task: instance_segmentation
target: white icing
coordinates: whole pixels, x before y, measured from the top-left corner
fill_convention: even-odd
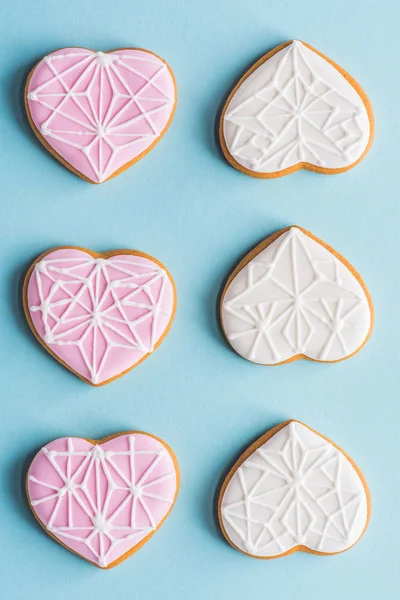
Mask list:
[[[365,292],[357,279],[344,264],[323,246],[297,228],[293,227],[281,235],[247,264],[230,283],[222,300],[221,318],[224,331],[232,347],[247,360],[260,364],[277,364],[300,354],[316,360],[327,362],[343,359],[351,355],[363,344],[371,328],[371,312]]]
[[[42,451],[62,481],[63,487],[53,486],[29,474],[29,480],[49,489],[49,494],[37,500],[30,500],[33,507],[46,502],[52,503],[57,498],[56,502],[45,525],[46,529],[61,539],[73,539],[86,545],[96,558],[99,565],[105,568],[109,563],[109,554],[119,543],[140,538],[156,529],[156,525],[147,502],[155,498],[172,505],[172,501],[152,492],[152,486],[163,480],[175,477],[175,473],[171,472],[148,481],[148,477],[157,466],[166,450],[135,450],[135,435],[129,435],[129,451],[104,451],[97,445],[86,451],[74,451],[73,438],[67,439],[68,451],[49,451],[44,447]],[[137,480],[134,486],[114,461],[113,457],[124,456],[130,463],[134,478],[134,458],[140,455],[147,455],[153,459]],[[62,498],[67,493],[68,511],[68,526],[59,527],[55,525]],[[82,509],[93,525],[77,526],[74,522],[74,502]],[[124,526],[115,523],[119,515],[132,500],[132,496],[134,501],[129,524]],[[150,521],[150,527],[142,527],[136,523],[136,506],[137,502]],[[128,493],[114,510],[110,512],[111,495],[117,490]],[[96,484],[93,490],[88,489],[87,480],[92,471],[96,477]],[[72,474],[72,460],[78,458],[84,459]],[[94,548],[93,540],[97,534],[100,538],[99,552]],[[64,473],[59,464],[60,459],[67,462],[67,474]],[[113,479],[117,475],[120,482],[118,486]],[[104,503],[101,497],[105,493]],[[82,479],[78,485],[75,481]],[[107,544],[108,550],[104,550]]]
[[[291,422],[279,431],[247,458],[233,475],[224,493],[221,504],[221,517],[226,534],[233,545],[244,552],[257,557],[276,557],[298,546],[304,546],[316,552],[333,553],[344,551],[356,543],[364,531],[368,518],[368,505],[366,491],[358,474],[348,459],[328,441],[298,422]]]
[[[229,152],[241,166],[258,173],[275,173],[293,166],[300,162],[306,162],[325,169],[347,168],[362,156],[368,144],[370,136],[370,125],[367,111],[362,99],[353,87],[336,68],[316,53],[298,41],[294,41],[262,64],[240,85],[226,108],[223,124],[223,134]]]

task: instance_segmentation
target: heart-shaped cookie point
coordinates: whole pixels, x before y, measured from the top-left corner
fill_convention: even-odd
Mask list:
[[[220,311],[222,327],[229,343],[238,354],[252,362],[263,365],[273,365],[282,364],[302,358],[320,362],[337,362],[351,357],[362,348],[370,336],[373,325],[373,304],[365,284],[350,263],[329,246],[306,230],[298,227],[291,227],[277,232],[258,245],[241,261],[229,278],[222,294]]]
[[[28,117],[34,132],[43,145],[65,166],[90,183],[101,183],[119,174],[139,160],[152,149],[165,133],[173,118],[176,102],[176,87],[173,73],[165,61],[147,50],[127,48],[106,53],[73,47],[55,51],[42,59],[29,74],[25,92],[25,101]]]
[[[220,525],[225,538],[234,548],[251,557],[262,559],[278,558],[300,551],[321,555],[330,555],[344,552],[356,544],[367,528],[371,509],[370,496],[366,481],[355,463],[336,444],[298,421],[287,421],[267,432],[246,450],[233,467],[224,482],[219,496],[218,511]]]
[[[30,327],[39,341],[52,356],[85,381],[94,386],[104,385],[123,375],[148,357],[160,344],[167,334],[174,318],[176,301],[175,287],[171,276],[162,263],[147,255],[130,250],[119,250],[100,254],[78,247],[62,247],[47,251],[34,262],[25,278],[23,296],[25,313]]]
[[[132,431],[118,434],[97,441],[74,437],[60,438],[44,446],[33,460],[28,470],[26,486],[29,504],[36,518],[49,535],[66,548],[100,568],[109,570],[140,549],[161,526],[169,514],[175,502],[179,486],[179,468],[172,450],[161,440],[149,434]]]
[[[306,43],[294,40],[278,46],[255,63],[240,80],[231,93],[223,109],[220,122],[220,139],[223,153],[230,164],[247,175],[259,178],[275,178],[303,169],[329,174],[347,171],[361,161],[372,144],[374,125],[372,107],[365,93],[356,81],[340,67]]]

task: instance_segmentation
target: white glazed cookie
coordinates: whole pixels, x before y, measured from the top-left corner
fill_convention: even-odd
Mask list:
[[[327,439],[298,421],[287,421],[269,431],[246,450],[229,473],[220,492],[218,512],[221,529],[228,542],[236,549],[252,557],[263,559],[277,558],[299,551],[325,555],[335,554],[348,550],[361,538],[368,524],[370,513],[370,495],[365,479],[353,461],[339,448]]]
[[[335,63],[304,42],[294,40],[279,46],[260,59],[242,78],[229,96],[222,113],[220,125],[220,140],[225,157],[234,167],[248,175],[260,178],[273,178],[288,174],[301,168],[329,174],[343,172],[355,166],[366,154],[372,142],[374,125],[372,108],[366,94],[355,80]]]
[[[241,261],[229,278],[222,295],[220,311],[222,327],[229,343],[238,354],[252,362],[263,365],[276,365],[303,358],[321,362],[336,362],[353,356],[368,341],[373,325],[373,305],[367,289],[360,276],[348,262],[330,247],[307,231],[298,227],[292,227],[277,232],[262,242]]]

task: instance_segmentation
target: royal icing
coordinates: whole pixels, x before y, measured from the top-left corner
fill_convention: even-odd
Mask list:
[[[67,548],[102,568],[110,568],[126,554],[131,555],[139,545],[159,527],[172,508],[178,490],[178,475],[172,455],[162,442],[147,434],[141,433],[125,433],[96,445],[82,438],[60,438],[43,447],[33,460],[28,471],[27,486],[28,499],[35,515],[44,528]]]
[[[353,354],[365,343],[372,327],[371,305],[364,288],[356,277],[343,262],[309,234],[296,227],[285,231],[247,263],[228,284],[223,295],[221,306],[221,320],[226,337],[236,352],[250,361],[265,365],[276,364],[301,356],[324,362],[343,360]]]
[[[174,287],[169,275],[161,265],[150,258],[133,254],[116,254],[108,258],[95,257],[80,249],[66,248],[50,251],[38,262],[28,276],[25,303],[30,323],[41,342],[69,368],[92,384],[99,385],[121,375],[134,366],[155,349],[169,328],[174,312]]]
[[[370,142],[371,132],[370,117],[363,99],[349,81],[329,62],[309,47],[298,41],[293,41],[267,59],[244,79],[228,102],[223,113],[222,136],[227,152],[237,165],[255,174],[276,176],[301,163],[307,163],[321,170],[346,170],[361,158]]]
[[[223,492],[220,502],[220,518],[225,536],[234,547],[252,556],[262,558],[274,558],[302,547],[316,553],[334,554],[348,549],[357,542],[365,530],[369,516],[368,492],[356,469],[347,457],[331,443],[301,423],[292,421],[286,424],[263,444],[262,437],[256,450],[235,470]]]
[[[66,48],[52,53],[41,60],[33,70],[27,85],[27,109],[32,123],[43,140],[72,168],[92,182],[100,184],[121,169],[137,160],[158,141],[168,126],[174,111],[176,96],[173,75],[165,62],[150,52],[136,49],[124,49],[108,53],[96,52],[81,48]]]

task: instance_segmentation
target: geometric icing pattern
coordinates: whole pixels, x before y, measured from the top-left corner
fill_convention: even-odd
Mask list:
[[[328,362],[342,360],[354,354],[365,342],[372,328],[372,318],[370,300],[361,281],[339,258],[307,232],[296,227],[291,227],[271,242],[264,242],[260,251],[240,269],[226,287],[221,306],[221,320],[226,337],[236,352],[248,360],[259,364],[268,365],[278,364],[295,358],[306,357],[318,361]]]
[[[43,447],[33,460],[29,469],[27,483],[28,498],[33,512],[41,524],[52,536],[69,549],[102,568],[110,568],[139,549],[158,528],[171,510],[178,488],[178,476],[175,461],[168,448],[150,435],[141,433],[128,433],[119,435],[102,443],[93,443],[81,438],[60,438]]]
[[[74,372],[93,385],[101,385],[129,370],[152,352],[166,334],[173,317],[174,309],[174,290],[172,281],[166,270],[156,260],[141,255],[117,253],[107,258],[95,257],[82,250],[74,248],[52,250],[36,263],[32,271],[28,273],[25,303],[29,322],[42,344]]]
[[[150,52],[134,49],[117,50],[109,53],[95,52],[81,48],[66,48],[52,53],[41,60],[33,70],[27,85],[27,108],[30,119],[41,140],[48,144],[65,163],[91,182],[100,183],[111,177],[115,172],[132,164],[155,145],[167,128],[172,118],[175,105],[175,87],[172,74],[165,62]]]
[[[367,489],[355,467],[346,456],[331,443],[301,423],[293,421],[282,425],[277,432],[264,441],[265,435],[256,444],[256,449],[237,467],[224,485],[220,500],[220,518],[224,533],[228,540],[236,549],[258,558],[274,558],[299,550],[325,554],[334,554],[348,549],[358,541],[366,528],[369,512],[369,498]]]
[[[304,165],[323,172],[331,170],[346,170],[359,160],[365,152],[370,142],[371,134],[370,116],[366,107],[368,101],[356,82],[353,86],[338,69],[309,47],[298,41],[294,41],[265,60],[241,82],[228,103],[224,112],[221,132],[228,155],[250,175],[269,177],[283,175]]]

